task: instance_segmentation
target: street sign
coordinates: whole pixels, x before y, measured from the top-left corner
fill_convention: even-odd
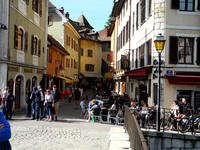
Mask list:
[[[173,70],[166,70],[166,75],[173,75]]]

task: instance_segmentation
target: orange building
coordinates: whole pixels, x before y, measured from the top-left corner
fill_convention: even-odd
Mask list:
[[[56,40],[52,37],[53,36],[48,35],[48,41],[47,58],[47,65],[46,74],[44,78],[44,81],[45,89],[49,88],[51,89],[53,85],[57,85],[59,91],[63,91],[65,88],[65,84],[68,83],[72,83],[72,80],[70,80],[64,77],[64,70],[65,66],[63,65],[67,64],[65,62],[65,56],[69,54],[65,48]]]

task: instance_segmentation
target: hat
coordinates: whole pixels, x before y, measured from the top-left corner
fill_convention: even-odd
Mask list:
[[[57,88],[57,86],[55,85],[53,85],[53,88]]]

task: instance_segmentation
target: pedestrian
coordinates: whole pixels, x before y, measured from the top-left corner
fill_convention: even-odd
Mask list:
[[[58,90],[57,91],[57,86],[55,85],[53,85],[53,91],[51,93],[53,96],[54,102],[55,116],[55,121],[57,121],[58,117],[59,103],[60,98],[60,94]]]
[[[11,137],[11,131],[10,126],[8,122],[5,118],[1,110],[0,112],[0,150],[11,150],[11,146],[9,140]]]
[[[47,118],[45,121],[47,121],[51,122],[52,120],[52,107],[54,107],[54,100],[53,95],[52,95],[50,90],[48,90],[50,89],[46,90],[45,99],[43,106],[46,106]]]
[[[71,103],[72,95],[72,91],[69,87],[68,93],[69,103]]]
[[[85,114],[86,110],[86,104],[85,106],[86,99],[84,97],[83,99],[80,103],[80,107],[82,112],[81,114]]]
[[[35,112],[36,117],[36,121],[40,120],[38,119],[42,120],[42,106],[43,104],[41,98],[42,100],[41,96],[41,92],[40,94],[41,90],[41,86],[39,85],[35,93],[35,102],[36,106],[35,104],[36,108],[36,114]]]
[[[36,106],[35,99],[36,95],[35,97],[35,92],[37,91],[37,87],[33,87],[33,90],[31,94],[30,98],[32,102],[32,120],[35,120],[36,116]]]
[[[11,121],[12,117],[12,111],[14,99],[14,97],[11,90],[8,90],[6,99],[5,104],[7,110],[6,114],[6,118],[7,120],[10,119]],[[8,114],[9,112],[10,117],[9,119]]]
[[[31,94],[30,88],[27,88],[26,93],[26,105],[27,103],[26,110],[26,117],[31,117],[31,104],[32,102],[30,98]]]
[[[3,93],[2,100],[3,98],[2,104],[3,102],[3,112],[4,116],[6,116],[6,112],[7,112],[5,104],[6,99],[8,90],[9,90],[9,87],[6,87]]]
[[[41,102],[41,112],[40,116],[41,120],[43,118],[45,118],[45,109],[44,111],[45,107],[43,105],[45,99],[45,95],[41,86],[38,86],[39,92],[40,90]]]
[[[80,98],[80,92],[78,88],[75,88],[74,94],[75,94],[76,105],[77,103],[78,105],[77,101],[78,102]]]

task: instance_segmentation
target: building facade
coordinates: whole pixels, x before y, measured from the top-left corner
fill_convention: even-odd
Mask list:
[[[46,61],[47,37],[47,17],[48,12],[47,11],[48,5],[47,0],[41,1],[43,0],[37,0],[29,1],[19,0],[17,1],[10,1],[10,7],[9,30],[9,46],[8,67],[7,84],[12,91],[15,96],[15,101],[14,108],[19,108],[25,106],[26,88],[30,88],[31,89],[35,86],[40,85],[46,65],[45,63]]]
[[[111,48],[117,45],[116,52],[116,71],[123,68],[127,60],[118,62],[123,54],[128,50],[126,57],[129,61],[129,67],[125,69],[124,78],[124,83],[126,83],[126,91],[131,98],[135,98],[140,102],[144,99],[149,105],[156,104],[158,99],[158,53],[155,48],[154,41],[158,34],[162,34],[166,39],[164,51],[161,54],[161,67],[161,105],[164,107],[170,107],[173,100],[177,99],[180,100],[184,97],[196,108],[200,107],[199,104],[200,98],[198,97],[199,91],[199,54],[200,20],[198,19],[200,15],[200,0],[183,1],[165,0],[119,0],[113,9],[113,16],[119,21],[114,23],[114,28],[111,33],[113,34],[111,40],[117,33],[117,40],[115,37],[114,41],[118,44],[112,44]],[[119,92],[118,88],[116,86],[116,91]]]

